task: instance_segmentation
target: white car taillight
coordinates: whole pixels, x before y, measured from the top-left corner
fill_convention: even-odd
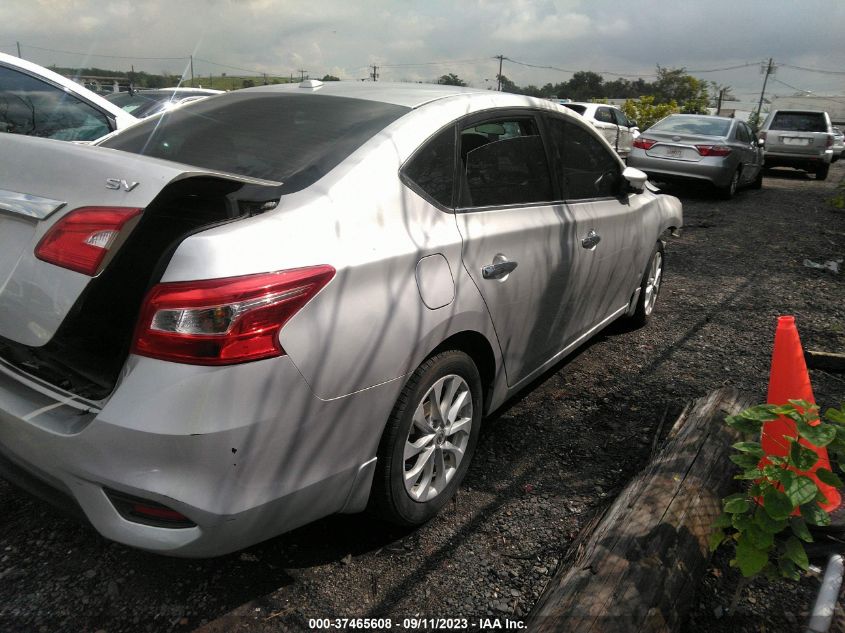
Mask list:
[[[213,365],[234,364],[284,355],[278,336],[283,325],[320,291],[334,277],[335,269],[330,266],[317,266],[271,273],[191,282],[160,283],[147,294],[133,341],[132,353],[170,361],[190,364]]]

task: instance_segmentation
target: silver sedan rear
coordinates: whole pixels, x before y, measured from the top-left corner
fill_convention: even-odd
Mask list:
[[[625,167],[610,147],[584,120],[546,101],[502,93],[450,87],[306,81],[300,86],[263,87],[222,95],[141,122],[94,147],[19,136],[0,146],[0,471],[22,485],[75,507],[107,538],[172,556],[208,556],[232,551],[336,512],[371,510],[399,524],[419,525],[444,507],[467,472],[482,418],[616,318],[627,317],[642,325],[654,309],[663,276],[663,234],[682,223],[681,203],[648,187],[644,173]]]
[[[641,134],[633,143],[633,149],[628,159],[628,164],[645,172],[656,181],[694,181],[711,183],[725,199],[732,197],[741,186],[761,187],[763,158],[760,146],[747,123],[731,118],[700,115],[673,114],[659,121]]]

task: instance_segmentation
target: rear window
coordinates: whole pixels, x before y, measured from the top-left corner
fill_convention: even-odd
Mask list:
[[[823,112],[779,112],[775,114],[769,129],[788,131],[815,132],[827,132],[827,125]]]
[[[670,116],[660,121],[650,128],[651,130],[671,133],[692,134],[712,136],[726,136],[731,125],[731,121],[712,117],[678,117]]]
[[[564,103],[563,106],[578,113],[578,114],[583,115],[586,110],[586,106],[580,105],[570,104]]]
[[[377,133],[407,112],[410,108],[372,101],[331,96],[257,92],[244,92],[198,102],[187,109],[176,109],[133,126],[101,144],[106,147],[240,175],[282,182],[287,193],[305,188],[321,178]]]

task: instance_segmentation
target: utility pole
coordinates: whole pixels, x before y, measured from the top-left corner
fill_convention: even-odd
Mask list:
[[[724,88],[719,91],[719,92],[717,104],[717,110],[716,115],[719,116],[720,114],[723,97],[726,89]]]
[[[297,71],[300,72],[301,76],[301,77],[300,81],[304,81],[306,74],[309,71],[300,69]]]
[[[22,59],[20,45],[19,41],[16,42],[17,48],[17,56]]]
[[[268,73],[263,73],[263,76],[264,80],[263,85],[268,85],[267,74]]]
[[[379,77],[377,70],[378,70],[378,66],[373,64],[372,69],[373,69],[371,75],[372,81],[377,81],[378,75]]]
[[[212,73],[210,73],[209,76],[209,88],[213,88],[213,80]]]
[[[194,71],[193,60],[193,56],[191,53],[190,58],[190,66],[191,82],[191,86],[193,86],[194,82]]]
[[[768,64],[765,70],[765,76],[760,98],[757,109],[756,114],[757,125],[759,126],[760,116],[763,101],[768,77],[773,71],[774,69],[772,61],[772,58],[769,58]]]
[[[504,56],[500,54],[494,58],[499,59],[499,71],[497,77],[497,91],[501,91],[502,80],[502,67]]]

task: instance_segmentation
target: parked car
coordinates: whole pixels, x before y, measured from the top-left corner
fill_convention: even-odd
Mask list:
[[[164,89],[136,90],[130,92],[113,93],[105,97],[108,101],[139,118],[143,118],[157,114],[173,107],[219,94],[223,94],[224,91],[219,90],[195,88],[168,88]]]
[[[817,180],[826,180],[833,155],[834,136],[828,112],[799,110],[773,110],[767,116],[760,129],[759,138],[764,141],[764,150],[765,168],[786,166],[814,173]]]
[[[0,145],[0,276],[6,281],[0,290],[0,462],[8,478],[79,509],[106,538],[160,553],[202,557],[233,551],[332,513],[371,510],[402,525],[422,524],[444,506],[464,477],[476,446],[481,419],[614,320],[626,317],[642,325],[653,311],[663,279],[663,234],[683,223],[680,201],[652,190],[642,172],[625,166],[585,120],[547,101],[513,94],[437,85],[305,81],[301,85],[257,87],[211,98],[146,120],[91,147],[18,136]]]
[[[89,90],[69,79],[31,62],[0,52],[0,132],[20,134],[72,141],[91,141],[136,122],[136,118]]]
[[[841,158],[844,150],[845,152],[845,135],[839,127],[833,127],[832,130],[833,135],[832,154],[831,163],[835,162]]]
[[[576,112],[589,121],[608,141],[621,157],[626,158],[631,153],[633,140],[639,136],[640,132],[636,122],[631,120],[617,107],[599,103],[571,102],[561,104]]]
[[[732,118],[703,115],[672,114],[659,121],[645,131],[634,141],[632,152],[627,161],[629,166],[637,167],[656,180],[705,182],[713,185],[724,198],[732,198],[739,188],[746,185],[758,190],[762,185],[762,150],[751,129],[745,122]]]

